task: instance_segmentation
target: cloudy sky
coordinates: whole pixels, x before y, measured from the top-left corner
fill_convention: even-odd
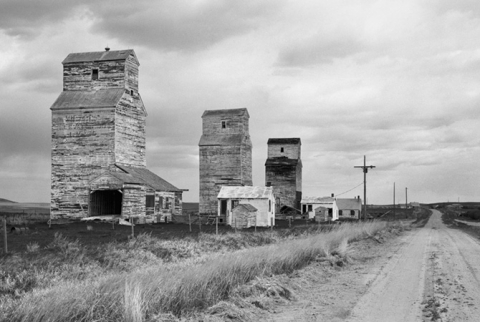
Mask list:
[[[377,166],[367,176],[368,202],[381,203],[392,202],[395,181],[397,201],[404,202],[407,186],[409,201],[478,201],[480,195],[480,3],[476,0],[404,0],[400,1],[348,0],[299,1],[286,0],[224,1],[218,0],[104,1],[84,0],[0,0],[0,198],[26,202],[50,202],[50,148],[51,106],[62,90],[62,60],[71,52],[102,51],[107,45],[113,50],[133,48],[140,62],[140,92],[149,114],[147,120],[147,165],[153,171],[180,188],[191,189],[184,196],[184,201],[198,201],[198,144],[201,134],[201,115],[205,109],[248,108],[253,149],[253,185],[263,185],[268,137],[298,137],[302,138],[303,194],[309,196],[337,195],[356,187],[341,196],[363,195],[361,170],[352,167],[363,164],[363,156],[367,155],[367,164]]]

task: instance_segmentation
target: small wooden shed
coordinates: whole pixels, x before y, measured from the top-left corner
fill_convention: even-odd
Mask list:
[[[258,209],[250,204],[238,204],[232,211],[232,227],[239,229],[252,227],[257,225],[256,224]]]
[[[226,216],[226,224],[232,226],[234,225],[234,219],[233,209],[241,204],[249,204],[257,209],[256,216],[256,226],[265,227],[275,225],[275,198],[272,187],[244,186],[222,186],[218,195],[218,216]]]

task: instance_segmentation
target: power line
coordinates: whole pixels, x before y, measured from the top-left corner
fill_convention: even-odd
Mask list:
[[[346,191],[339,194],[336,194],[336,196],[339,196],[351,191],[364,184],[363,183],[362,181],[361,183],[356,186],[355,187],[351,189]]]

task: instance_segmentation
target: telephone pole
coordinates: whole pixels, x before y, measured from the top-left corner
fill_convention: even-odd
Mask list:
[[[408,188],[406,186],[405,191],[405,209],[409,208],[408,207],[408,201],[407,192]]]
[[[395,193],[395,183],[394,181],[393,188],[393,208],[394,220],[396,220],[396,208]]]
[[[365,221],[366,217],[367,210],[366,203],[366,175],[368,172],[369,167],[371,169],[375,168],[375,166],[369,165],[371,166],[367,166],[366,163],[366,157],[364,154],[364,165],[362,166],[354,166],[354,168],[361,168],[363,169],[364,177],[364,201],[363,218]]]

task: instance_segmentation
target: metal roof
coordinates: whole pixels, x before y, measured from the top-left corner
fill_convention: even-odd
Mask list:
[[[126,60],[129,55],[133,55],[138,64],[138,60],[133,49],[128,49],[126,50],[110,51],[91,52],[75,53],[71,53],[66,57],[62,63],[63,64],[79,62],[107,61],[122,60]]]
[[[306,196],[302,198],[301,203],[304,204],[302,203],[309,204],[307,203],[316,204],[322,204],[333,203],[335,202],[335,198],[329,197],[308,197]]]
[[[254,212],[258,211],[258,209],[250,204],[238,204],[235,208],[231,209],[234,210],[238,208],[243,208],[248,212]]]
[[[128,167],[116,165],[121,171],[107,171],[96,177],[90,181],[90,184],[94,182],[99,178],[106,175],[109,175],[117,179],[123,183],[127,183],[143,185],[147,185],[157,191],[167,191],[174,192],[185,191],[185,189],[179,189],[174,186],[165,180],[156,175],[146,168]]]
[[[201,138],[199,144],[199,146],[228,146],[237,144],[238,145],[243,143],[245,135],[243,134],[218,135],[207,135],[203,134]]]
[[[301,139],[299,138],[269,138],[267,144],[301,144]]]
[[[63,91],[51,107],[50,110],[73,109],[83,108],[104,107],[114,107],[118,104],[124,93],[124,89],[120,88],[113,89],[104,89],[89,91]]]
[[[301,161],[297,159],[292,159],[285,157],[275,157],[273,158],[268,158],[266,161],[265,165],[276,165],[280,166],[285,165],[291,165],[295,166],[299,163],[301,163]]]
[[[361,208],[362,202],[361,204],[361,199],[352,199],[348,198],[340,199],[342,198],[337,198],[336,200],[337,206],[339,210],[360,210]]]
[[[242,116],[246,114],[249,118],[249,114],[247,108],[241,108],[237,109],[229,109],[209,110],[205,110],[201,118],[205,117],[212,116],[222,116],[226,117],[231,116]]]
[[[244,186],[222,186],[220,191],[217,197],[219,199],[266,199],[273,196],[273,187]]]
[[[133,167],[129,167],[118,165],[116,166],[142,183],[144,183],[158,191],[169,191],[176,192],[185,191],[185,189],[180,189],[171,184],[162,178],[158,176],[146,168]]]

